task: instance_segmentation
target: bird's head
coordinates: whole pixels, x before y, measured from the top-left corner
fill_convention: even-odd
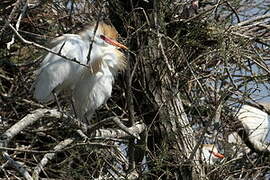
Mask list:
[[[93,24],[88,27],[86,32],[90,37],[91,39],[94,35],[94,41],[95,43],[105,47],[109,45],[111,45],[115,47],[124,49],[128,49],[126,46],[116,41],[116,40],[118,37],[118,33],[116,29],[114,27],[103,22],[100,22],[97,24],[97,22],[94,22]],[[99,25],[98,26],[97,29],[96,29],[96,25]],[[96,30],[95,32],[95,28]]]
[[[211,144],[205,144],[203,145],[202,146],[202,158],[205,162],[209,162],[209,164],[213,164],[217,159],[223,159],[225,156],[223,154],[219,153],[217,147],[215,145]]]
[[[118,38],[118,33],[114,27],[109,25],[102,22],[94,22],[93,24],[87,27],[85,31],[81,32],[80,34],[83,39],[91,42],[93,39],[93,45],[92,43],[90,62],[91,68],[94,73],[100,70],[101,68],[101,64],[105,62],[108,66],[117,71],[120,70],[124,70],[126,66],[126,60],[124,55],[125,54],[118,50],[121,49],[128,49],[127,47],[120,43],[115,40]]]

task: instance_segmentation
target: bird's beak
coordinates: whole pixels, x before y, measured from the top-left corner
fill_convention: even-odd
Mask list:
[[[222,160],[225,156],[224,155],[216,152],[212,152],[214,156],[218,157],[216,158],[221,158]]]
[[[100,35],[101,39],[102,39],[106,42],[114,46],[128,50],[128,48],[124,45],[120,43],[105,36],[104,35]]]

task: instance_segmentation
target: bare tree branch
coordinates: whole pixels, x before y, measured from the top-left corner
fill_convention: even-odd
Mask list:
[[[1,138],[0,147],[6,147],[7,145],[11,140],[16,135],[27,127],[31,125],[41,118],[44,117],[53,117],[60,118],[62,117],[62,113],[54,109],[53,110],[49,109],[38,109],[29,114],[22,119],[11,127],[1,135]]]
[[[19,163],[11,158],[8,153],[4,152],[3,151],[3,156],[9,163],[10,164],[14,167],[15,167],[18,172],[21,173],[26,180],[33,180],[33,179],[25,168]]]
[[[47,163],[55,157],[56,153],[48,153],[47,155],[46,153],[40,162],[34,169],[33,176],[32,176],[34,180],[35,180],[39,179],[39,175],[41,171],[47,164]],[[55,151],[58,151],[63,149],[74,142],[74,139],[70,138],[68,139],[66,139],[62,141],[57,145],[54,148]]]
[[[126,138],[130,137],[130,135],[124,131],[119,129],[101,129],[97,130],[91,134],[91,137],[104,138]],[[137,123],[133,126],[128,128],[128,131],[133,134],[141,134],[146,129],[146,125],[142,123]]]

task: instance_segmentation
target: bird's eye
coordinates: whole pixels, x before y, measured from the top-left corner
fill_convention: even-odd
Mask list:
[[[100,35],[100,37],[102,40],[106,40],[105,36],[104,35]]]

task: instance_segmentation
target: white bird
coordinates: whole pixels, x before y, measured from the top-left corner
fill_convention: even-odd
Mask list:
[[[218,152],[218,151],[217,147],[213,144],[204,144],[202,145],[201,154],[201,158],[203,162],[207,164],[212,165],[220,159],[223,159],[224,157],[224,155]]]
[[[270,153],[270,146],[266,144],[269,143],[267,139],[268,133],[269,135],[270,124],[268,116],[268,114],[259,109],[249,105],[242,105],[242,106],[236,116],[239,119],[243,126],[246,133],[247,133],[249,140],[257,151],[269,151]]]
[[[83,83],[85,81],[80,81],[82,77],[86,76],[82,74],[88,74],[93,81],[99,80],[97,79],[92,79],[105,67],[103,61],[104,57],[108,61],[107,66],[116,63],[119,68],[124,66],[124,62],[120,65],[116,59],[108,59],[108,54],[115,58],[118,58],[123,56],[121,52],[117,50],[115,46],[126,49],[128,48],[112,39],[116,39],[117,35],[117,31],[112,27],[104,23],[100,22],[95,33],[95,23],[79,34],[65,34],[52,41],[52,44],[57,44],[51,50],[69,58],[75,59],[81,63],[87,65],[88,68],[57,55],[50,53],[48,53],[42,62],[39,70],[37,71],[38,75],[33,85],[34,91],[34,98],[41,102],[48,102],[54,100],[54,93],[56,95],[63,91],[67,91],[70,95],[76,85],[81,86],[78,82],[79,81]],[[89,62],[87,57],[89,53],[90,45],[93,39]],[[75,94],[78,95],[78,87]],[[87,100],[86,95],[82,99]],[[115,51],[117,55],[113,56]],[[83,88],[82,91],[87,92]]]
[[[75,109],[78,116],[81,120],[87,123],[91,118],[96,109],[106,102],[111,95],[113,82],[117,72],[124,69],[126,65],[125,57],[122,52],[118,50],[115,46],[108,47],[100,47],[100,48],[104,55],[103,57],[96,61],[95,65],[93,67],[93,72],[92,72],[85,68],[81,77],[81,78],[76,85],[76,87],[73,92],[73,95],[75,103]],[[111,39],[115,39],[117,36],[117,31],[113,28],[109,28],[108,31],[110,34]]]
[[[233,132],[229,134],[227,138],[228,140],[228,142],[231,146],[231,154],[232,154],[237,157],[242,157],[246,154],[249,154],[251,151],[251,149],[247,147],[245,143],[243,142],[241,138],[238,134],[237,132]]]

